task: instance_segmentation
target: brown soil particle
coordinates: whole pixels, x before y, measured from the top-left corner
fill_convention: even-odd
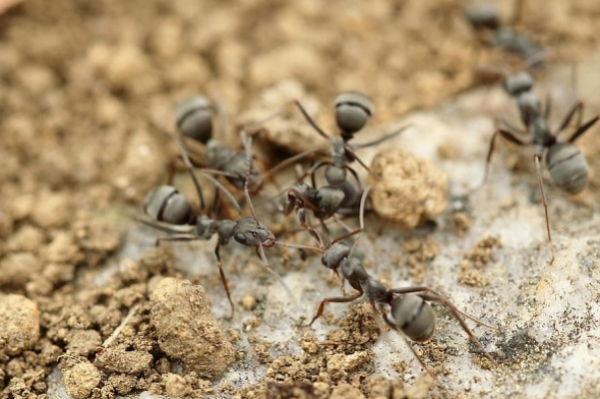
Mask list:
[[[348,384],[340,384],[332,390],[331,394],[330,399],[343,399],[347,398],[364,399],[365,397],[361,391],[355,387]]]
[[[482,287],[488,284],[488,280],[481,275],[481,271],[490,261],[492,257],[492,251],[496,248],[500,247],[501,243],[499,237],[495,236],[485,236],[475,244],[475,245],[471,250],[466,253],[463,259],[460,263],[459,276],[459,281],[463,284],[474,286]]]
[[[103,349],[98,357],[97,355],[95,364],[98,368],[115,373],[134,374],[138,374],[143,372],[149,370],[154,359],[152,355],[146,352],[138,351],[126,351],[119,349]]]
[[[182,398],[189,394],[192,390],[189,384],[182,376],[173,373],[169,373],[165,375],[164,374],[163,378],[165,382],[165,390],[168,395],[175,398]]]
[[[72,330],[65,339],[67,343],[66,349],[71,353],[79,356],[86,357],[94,353],[100,347],[102,343],[100,334],[95,330]]]
[[[89,397],[94,389],[100,384],[101,378],[101,373],[94,365],[88,362],[80,362],[72,368],[65,371],[63,377],[63,381],[67,393],[75,399],[85,399]]]
[[[195,371],[201,376],[209,378],[218,377],[234,359],[234,352],[231,343],[226,339],[211,313],[210,304],[204,294],[203,288],[190,282],[173,278],[165,278],[158,283],[150,296],[152,306],[151,313],[151,322],[156,329],[160,348],[170,357],[183,361],[188,371]]]
[[[20,295],[14,294],[0,295],[0,319],[2,322],[0,325],[0,354],[17,355],[32,348],[36,343],[40,334],[40,311],[36,303]]]
[[[447,208],[447,176],[436,166],[404,150],[395,148],[380,151],[375,157],[371,166],[370,182],[372,186],[372,195],[374,209],[380,216],[398,223],[403,226],[411,228],[426,220],[431,219],[440,214]]]
[[[5,287],[9,286],[13,288],[22,288],[32,276],[38,275],[42,269],[43,265],[36,255],[26,252],[20,252],[18,253],[13,253],[8,255],[0,261],[0,287]]]

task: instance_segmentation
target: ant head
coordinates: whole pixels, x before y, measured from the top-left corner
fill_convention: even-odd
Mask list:
[[[505,80],[504,83],[504,88],[507,93],[512,97],[516,97],[520,95],[525,92],[530,91],[533,87],[535,82],[533,76],[526,72],[520,72],[509,75]]]
[[[246,217],[237,223],[233,236],[235,241],[243,245],[254,247],[272,247],[277,242],[274,234],[263,225],[258,223],[253,217]]]
[[[339,94],[335,101],[335,112],[336,122],[342,133],[342,136],[346,141],[352,138],[353,134],[362,129],[374,112],[374,105],[370,98],[361,92],[355,91],[347,91]]]
[[[148,216],[157,221],[178,225],[188,224],[193,218],[193,211],[190,204],[186,198],[174,187],[166,185],[161,185],[148,193],[144,201],[144,211]]]
[[[465,16],[468,22],[476,29],[486,29],[495,30],[500,26],[499,13],[495,4],[487,2],[475,2],[468,5],[465,9]]]
[[[213,124],[212,119],[213,114],[210,102],[208,98],[202,95],[197,95],[180,102],[176,107],[174,113],[176,124],[182,134],[204,144],[206,144],[212,137]]]
[[[430,305],[426,302],[418,294],[401,295],[395,298],[392,303],[392,316],[397,327],[413,341],[422,342],[427,341],[433,334],[435,326],[435,316]]]
[[[324,251],[321,260],[323,265],[329,269],[337,269],[340,265],[341,261],[349,256],[351,248],[346,243],[342,242],[335,242]]]

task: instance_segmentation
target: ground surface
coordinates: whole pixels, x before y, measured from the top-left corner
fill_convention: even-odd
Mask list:
[[[488,185],[467,200],[451,201],[453,211],[436,218],[437,226],[408,231],[370,215],[359,248],[371,273],[389,286],[428,285],[442,291],[462,310],[500,329],[473,328],[499,366],[478,355],[448,312],[437,306],[438,331],[430,343],[414,346],[437,379],[432,383],[396,333],[388,332],[367,304],[335,305],[311,328],[297,326],[311,317],[320,298],[340,294],[337,280],[313,256],[303,263],[296,251],[269,253],[270,264],[294,294],[290,295],[262,267],[251,251],[230,246],[222,251],[237,307],[235,318],[227,321],[228,307],[212,258],[214,242],[185,244],[153,250],[156,233],[134,222],[145,192],[166,178],[166,163],[176,150],[163,130],[172,130],[171,108],[181,97],[198,92],[223,96],[233,126],[241,113],[267,107],[268,93],[291,92],[314,105],[320,123],[331,128],[330,104],[337,90],[360,89],[372,95],[378,109],[364,140],[409,123],[413,126],[387,146],[404,148],[442,167],[448,175],[451,196],[459,197],[480,181],[493,118],[504,114],[514,119],[514,106],[498,88],[472,90],[476,65],[507,65],[501,54],[484,49],[473,56],[474,38],[462,19],[461,1],[358,2],[281,2],[141,1],[107,1],[26,1],[0,16],[0,288],[3,295],[1,342],[10,336],[11,351],[0,352],[0,398],[31,398],[64,394],[61,371],[72,396],[108,398],[138,390],[170,395],[254,397],[404,397],[591,397],[598,396],[600,338],[598,301],[600,150],[597,127],[578,142],[590,164],[590,188],[577,197],[569,197],[547,184],[556,260],[550,265],[541,205],[530,201],[537,187],[530,152],[499,146]],[[525,5],[523,29],[553,50],[551,66],[539,89],[553,94],[555,122],[575,98],[565,62],[578,61],[578,97],[588,105],[587,116],[599,112],[600,61],[597,31],[600,10],[594,1],[555,1],[538,10],[533,1]],[[223,337],[232,344],[235,361],[218,377],[218,369],[231,360],[227,350],[211,358],[214,369],[186,370],[159,343],[167,332],[158,328],[156,304],[166,304],[152,295],[163,276],[187,277],[205,288],[216,322],[207,314],[195,322],[216,327],[201,337],[214,343]],[[284,234],[296,221],[269,216],[273,211],[262,205],[257,211],[285,242],[311,242],[305,234]],[[129,320],[116,339],[105,342],[129,314]],[[197,307],[175,309],[198,313],[204,302],[198,298]],[[360,153],[370,163],[377,149]],[[8,331],[9,322],[25,335]],[[508,17],[511,11],[508,2],[502,12]]]

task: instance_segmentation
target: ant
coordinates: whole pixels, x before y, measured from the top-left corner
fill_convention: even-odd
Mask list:
[[[141,223],[170,234],[172,236],[157,238],[157,246],[162,241],[177,241],[208,240],[216,234],[219,238],[214,252],[222,283],[226,292],[233,316],[234,308],[227,279],[223,270],[220,249],[232,239],[239,244],[256,248],[257,254],[269,272],[280,278],[269,266],[264,250],[278,243],[273,233],[265,226],[259,222],[250,198],[248,186],[250,180],[246,178],[243,188],[252,215],[236,220],[226,219],[216,220],[201,212],[195,215],[187,199],[172,186],[163,185],[150,192],[145,201],[145,212],[150,219],[142,218]],[[181,156],[191,176],[201,203],[204,203],[202,191],[191,162],[180,138],[176,137]],[[223,190],[241,215],[241,208],[233,196],[217,181],[208,175],[203,175],[217,185],[218,189]],[[251,153],[251,138],[246,138],[244,130],[242,132],[246,151],[247,165],[250,165]],[[251,167],[247,166],[248,172]],[[290,290],[283,284],[286,289]]]
[[[551,178],[558,187],[571,194],[576,194],[582,191],[586,185],[588,172],[588,165],[584,155],[573,143],[592,127],[598,121],[599,116],[594,117],[583,124],[583,103],[579,101],[569,110],[556,130],[552,131],[548,122],[551,110],[551,102],[549,97],[542,112],[541,100],[533,90],[535,80],[529,73],[519,72],[507,76],[504,83],[504,88],[508,95],[515,99],[524,130],[515,127],[501,118],[501,122],[506,128],[497,128],[491,139],[486,160],[484,179],[478,189],[484,185],[489,175],[489,167],[496,137],[500,135],[505,139],[519,146],[536,146],[534,157],[535,164],[544,207],[548,240],[552,241],[547,203],[543,185],[540,163],[541,159],[545,152],[546,166]],[[575,116],[577,116],[576,128],[567,141],[558,141],[557,136],[568,127]]]
[[[326,303],[349,303],[365,296],[375,311],[381,314],[384,321],[391,329],[399,332],[423,368],[429,373],[429,370],[405,337],[417,342],[424,342],[430,339],[434,332],[435,326],[435,315],[429,302],[437,302],[447,307],[469,337],[482,352],[492,363],[497,364],[486,351],[465,322],[463,317],[485,326],[491,327],[461,311],[442,295],[431,288],[423,286],[418,286],[390,289],[370,275],[365,269],[360,258],[353,255],[353,250],[358,241],[358,237],[351,246],[342,241],[364,231],[364,208],[370,187],[366,187],[361,196],[361,200],[359,217],[360,227],[356,230],[340,237],[324,248],[320,239],[318,248],[314,248],[322,253],[322,264],[337,274],[341,273],[342,281],[347,280],[356,293],[346,296],[325,298],[320,302],[317,312],[308,325],[311,326],[324,313]]]
[[[356,149],[364,148],[379,144],[398,135],[408,127],[403,127],[381,138],[371,142],[355,145],[348,144],[350,140],[364,127],[374,112],[374,105],[370,98],[363,93],[356,91],[347,91],[339,94],[335,100],[335,116],[337,125],[340,130],[340,138],[333,137],[324,132],[308,114],[300,102],[296,100],[296,104],[305,118],[318,134],[330,141],[331,145],[331,154],[329,160],[319,161],[308,170],[303,176],[311,175],[312,187],[304,183],[298,183],[287,191],[284,213],[289,214],[292,210],[296,209],[300,222],[303,227],[307,226],[306,215],[306,208],[311,209],[324,226],[323,221],[337,213],[349,214],[354,213],[359,204],[361,196],[361,184],[358,174],[349,164],[356,160],[369,172],[368,166],[355,153]],[[322,167],[326,167],[324,175],[327,185],[317,189],[315,172]],[[310,151],[293,157],[283,163],[287,164],[314,152]],[[351,173],[358,185],[354,184],[347,179],[347,172]],[[279,168],[282,164],[274,168]]]
[[[251,195],[259,192],[263,185],[263,180],[251,161],[248,170],[247,158],[245,152],[237,152],[221,142],[213,138],[213,106],[208,98],[202,95],[197,95],[181,101],[176,107],[174,114],[177,127],[182,135],[204,145],[205,149],[201,161],[197,160],[200,155],[192,153],[190,159],[193,166],[198,167],[204,167],[203,172],[224,176],[234,187],[240,190],[247,188]],[[226,116],[222,105],[218,101],[217,108],[220,120],[219,127],[221,140],[225,137]]]
[[[531,68],[542,68],[549,52],[539,45],[531,41],[526,35],[517,32],[509,26],[503,26],[500,21],[498,9],[493,3],[485,2],[475,2],[468,5],[464,11],[466,19],[478,35],[480,40],[486,45],[498,48],[504,51],[515,54],[525,61],[527,66]],[[516,0],[516,11],[512,22],[517,22],[520,18],[523,2],[523,0]]]

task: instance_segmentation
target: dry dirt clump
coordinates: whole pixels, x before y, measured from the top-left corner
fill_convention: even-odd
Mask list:
[[[203,288],[188,281],[171,278],[166,278],[160,281],[150,296],[152,305],[151,314],[151,321],[156,330],[160,348],[170,357],[183,361],[188,371],[196,371],[201,377],[213,378],[218,377],[234,359],[234,353],[232,345],[224,336],[220,328],[216,323],[210,309],[210,304],[204,295]]]
[[[488,284],[489,282],[486,278],[481,275],[481,270],[489,263],[492,258],[492,251],[502,245],[498,236],[485,236],[477,242],[473,248],[466,253],[459,266],[459,281],[463,284],[482,287]]]
[[[416,386],[405,388],[402,380],[373,375],[375,359],[373,352],[369,349],[379,338],[382,327],[369,303],[362,302],[350,305],[346,316],[339,320],[340,327],[329,332],[324,341],[320,341],[310,332],[306,332],[299,341],[303,352],[297,356],[285,355],[277,357],[269,364],[266,377],[258,385],[237,390],[233,395],[233,399],[264,398],[281,399],[286,398],[309,399],[317,399],[351,397],[384,398],[423,398],[434,385],[428,375],[426,381],[417,380]]]
[[[2,322],[0,325],[0,353],[4,353],[10,355],[17,355],[32,348],[38,339],[40,334],[40,312],[36,303],[20,295],[12,294],[7,295],[0,295],[0,319]]]
[[[233,359],[232,345],[223,336],[211,315],[208,301],[204,298],[202,288],[174,277],[178,275],[173,269],[173,256],[170,250],[159,248],[145,251],[140,260],[126,259],[120,262],[118,270],[101,286],[89,287],[74,297],[60,298],[61,307],[51,307],[53,316],[46,323],[47,336],[60,347],[53,360],[58,363],[67,393],[75,398],[111,399],[119,395],[126,395],[136,391],[148,391],[158,395],[167,394],[178,397],[188,396],[194,398],[213,391],[212,385],[204,377],[222,372]],[[175,372],[175,365],[179,360],[192,363],[202,371],[197,372],[190,367],[183,374]]]
[[[82,362],[77,364],[72,368],[66,371],[63,376],[63,381],[67,393],[75,399],[83,399],[88,398],[91,394],[93,389],[99,385],[101,381],[101,373],[95,366],[88,362]]]
[[[447,176],[443,171],[423,159],[419,158],[404,150],[395,148],[380,151],[375,157],[371,166],[370,183],[372,187],[372,200],[375,211],[381,216],[410,228],[416,227],[420,223],[441,214],[447,207]]]

